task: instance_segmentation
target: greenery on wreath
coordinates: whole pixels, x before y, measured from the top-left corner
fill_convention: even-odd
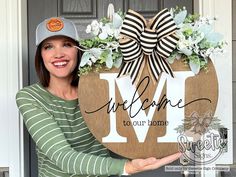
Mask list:
[[[223,40],[223,36],[220,34],[213,31],[212,23],[216,20],[215,18],[209,19],[211,18],[201,17],[195,14],[187,14],[187,10],[185,8],[181,9],[177,7],[175,8],[171,8],[170,12],[178,28],[176,35],[178,36],[179,40],[176,48],[168,59],[168,63],[173,63],[175,59],[180,59],[189,65],[190,69],[197,75],[201,69],[207,69],[208,61],[212,54],[224,52],[224,47],[226,43]],[[84,39],[80,41],[80,44],[83,48],[84,52],[81,61],[79,71],[80,75],[84,75],[88,73],[93,70],[98,72],[102,68],[110,69],[114,67],[119,68],[122,62],[122,54],[118,44],[119,35],[121,27],[124,17],[124,13],[120,11],[114,13],[111,20],[105,17],[98,21],[93,19],[92,23],[87,26],[86,33],[92,34],[95,37],[88,39]]]
[[[92,70],[98,71],[105,66],[105,68],[110,69],[113,67],[119,68],[121,66],[122,60],[122,54],[120,49],[118,40],[121,27],[122,23],[123,23],[124,15],[121,11],[117,11],[119,12],[114,13],[111,21],[110,19],[105,17],[103,18],[98,22],[97,20],[93,20],[91,24],[87,26],[86,33],[92,34],[94,37],[90,39],[85,39],[80,41],[80,45],[82,45],[85,50],[81,59],[80,68],[80,74],[84,75],[85,74],[86,74]]]
[[[223,35],[220,34],[213,31],[213,23],[216,19],[215,18],[209,19],[211,18],[202,17],[196,14],[187,14],[187,10],[185,8],[181,9],[177,7],[176,9],[171,8],[170,11],[178,28],[176,35],[178,36],[179,40],[177,44],[177,48],[173,51],[171,55],[168,59],[169,63],[173,63],[175,59],[183,59],[185,63],[189,65],[191,70],[197,75],[201,69],[207,69],[208,61],[212,54],[223,53],[224,51],[224,47],[227,43],[223,41]]]

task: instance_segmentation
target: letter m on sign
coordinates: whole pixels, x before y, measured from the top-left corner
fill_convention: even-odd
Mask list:
[[[122,78],[117,78],[117,73],[100,73],[100,79],[108,80],[109,92],[109,100],[113,100],[115,104],[115,84],[117,84],[120,94],[124,102],[128,105],[132,104],[132,108],[132,112],[137,112],[139,113],[130,119],[132,126],[134,121],[152,121],[155,111],[158,108],[154,106],[149,109],[147,115],[144,110],[140,109],[142,106],[142,102],[136,92],[135,98],[133,98],[136,91],[136,86],[132,84],[130,76],[120,77]],[[185,103],[185,80],[189,77],[195,76],[194,73],[190,71],[181,71],[177,72],[174,72],[175,78],[170,77],[168,74],[164,73],[163,72],[161,76],[156,88],[152,101],[158,102],[165,84],[166,82],[166,95],[169,100],[174,103],[178,103],[182,99],[182,105],[186,104]],[[159,142],[177,142],[177,134],[174,129],[181,124],[181,120],[184,120],[185,114],[184,107],[182,108],[174,107],[167,103],[166,112],[166,121],[168,121],[168,125],[166,128],[166,134],[162,137],[158,137],[157,140]],[[110,130],[109,134],[105,137],[103,137],[102,142],[106,143],[117,142],[123,143],[127,142],[127,138],[122,136],[117,132],[116,121],[116,112],[109,112],[110,124]],[[142,127],[138,126],[133,126],[136,135],[139,142],[141,143],[145,141],[149,128],[149,124],[144,124]],[[131,111],[131,106],[127,109],[128,115]],[[133,103],[132,100],[137,100]],[[112,103],[110,106],[114,104]]]

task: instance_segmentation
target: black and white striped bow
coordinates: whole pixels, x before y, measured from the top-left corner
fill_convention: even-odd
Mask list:
[[[133,83],[138,81],[146,62],[146,57],[148,64],[149,72],[155,83],[158,79],[158,76],[163,72],[169,73],[174,78],[172,70],[166,59],[172,52],[176,47],[178,39],[174,34],[177,28],[177,27],[167,8],[160,12],[147,23],[143,16],[134,11],[130,9],[127,13],[123,22],[122,28],[120,33],[122,37],[119,41],[121,51],[123,55],[123,63],[120,70],[118,77],[123,75],[130,74]]]

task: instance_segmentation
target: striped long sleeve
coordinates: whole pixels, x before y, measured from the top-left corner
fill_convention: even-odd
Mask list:
[[[67,101],[52,95],[41,86],[37,84],[25,88],[18,92],[16,98],[17,105],[23,117],[24,122],[38,149],[39,176],[61,176],[65,177],[69,176],[98,175],[121,175],[123,171],[125,160],[115,159],[108,156],[108,152],[92,135],[88,129],[82,117],[79,109],[77,105],[77,100]]]

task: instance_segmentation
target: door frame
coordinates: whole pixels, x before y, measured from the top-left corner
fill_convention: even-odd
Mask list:
[[[225,101],[232,103],[232,9],[232,0],[226,0],[225,1],[219,0],[194,0],[194,6],[195,12],[199,12],[201,15],[208,16],[213,16],[220,17],[215,25],[215,29],[219,32],[223,34],[228,43],[228,54],[227,59],[221,60],[213,59],[216,66],[217,70],[220,70],[223,75],[227,75],[227,79],[225,78],[219,78],[219,81],[224,83],[220,89],[222,90],[226,89],[228,97],[222,100],[224,105]],[[15,75],[13,82],[17,84],[17,88],[13,88],[16,90],[22,89],[24,85],[27,85],[28,79],[28,62],[27,29],[27,0],[17,0],[17,4],[15,0],[1,0],[8,4],[8,15],[10,15],[9,21],[9,25],[13,25],[17,24],[18,31],[11,31],[9,36],[18,36],[18,42],[15,47],[10,45],[18,50],[11,50],[18,60],[18,62],[14,65],[16,69],[13,73],[14,77]],[[20,139],[11,143],[11,147],[18,148],[14,156],[9,156],[9,161],[14,168],[10,168],[11,177],[19,177],[26,177],[25,170],[30,167],[24,166],[24,157],[28,155],[24,151],[23,122],[21,118],[19,120],[19,114],[16,115],[18,120],[16,125],[12,118],[9,123],[10,129],[13,128],[18,127],[19,131],[17,137],[20,137]],[[229,163],[233,163],[232,152],[233,151],[231,141],[229,147],[229,155],[231,152],[231,156],[225,157]],[[228,112],[228,116],[232,119],[232,107],[228,106],[230,107],[226,108]],[[228,122],[221,121],[226,125],[232,130],[232,121]],[[10,70],[6,73],[12,76],[12,70]],[[5,6],[0,6],[0,11],[4,10]],[[229,137],[232,137],[232,131],[229,132]],[[201,176],[205,176],[206,174],[202,172]],[[10,42],[16,39],[10,38]],[[14,111],[18,111],[16,107],[14,107]],[[14,86],[9,83],[10,88]],[[223,162],[224,158],[219,161],[219,162]],[[1,70],[0,74],[5,74]],[[217,114],[220,114],[220,110],[218,110]],[[8,30],[8,26],[6,26],[5,29]],[[6,58],[9,60],[12,58]],[[212,177],[215,174],[211,174]]]
[[[207,17],[216,17],[216,20],[214,24],[214,30],[224,35],[224,37],[228,44],[226,49],[227,53],[223,56],[216,56],[212,57],[213,62],[215,66],[218,77],[219,87],[219,92],[218,103],[215,114],[220,119],[222,124],[229,129],[228,132],[228,147],[228,152],[223,154],[212,166],[215,166],[215,164],[233,164],[233,109],[232,78],[232,29],[232,0],[227,0],[223,1],[219,0],[198,0],[196,3],[196,7],[199,7],[195,10],[200,14]],[[213,173],[210,171],[203,171],[198,175],[201,177],[214,177],[219,175],[219,172]]]

